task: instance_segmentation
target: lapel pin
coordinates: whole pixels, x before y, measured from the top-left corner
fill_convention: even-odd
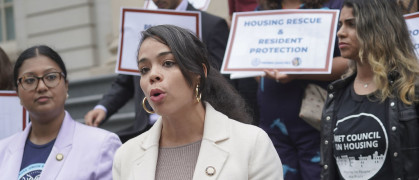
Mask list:
[[[208,176],[213,176],[216,172],[215,168],[211,166],[208,166],[205,171]]]
[[[63,160],[64,157],[63,154],[59,153],[56,155],[56,160],[59,161]]]

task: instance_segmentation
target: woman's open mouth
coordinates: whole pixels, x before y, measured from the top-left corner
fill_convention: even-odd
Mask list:
[[[162,101],[165,97],[166,96],[165,92],[161,91],[163,90],[157,89],[153,89],[152,91],[151,89],[150,96],[150,100],[154,102],[154,103],[158,103]]]

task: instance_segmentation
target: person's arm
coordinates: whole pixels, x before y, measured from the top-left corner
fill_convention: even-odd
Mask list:
[[[278,82],[285,83],[287,83],[295,79],[313,80],[326,81],[330,81],[338,79],[345,73],[348,67],[349,60],[342,57],[336,57],[334,58],[333,58],[331,74],[285,74],[280,72],[276,70],[265,70],[266,75],[265,77],[269,78],[274,79]]]
[[[91,126],[97,127],[106,117],[107,111],[106,107],[105,107],[102,105],[99,104],[97,105],[85,115],[84,120],[85,118],[85,124]]]
[[[206,43],[209,54],[211,59],[210,60],[210,64],[218,70],[220,69],[223,61],[224,55],[226,49],[229,33],[228,25],[224,19],[219,19],[215,24],[215,25],[210,31],[211,34],[207,37],[209,38],[203,41],[207,41]]]
[[[98,104],[103,106],[106,108],[106,112],[102,109],[98,109],[96,108],[88,112],[85,116],[85,124],[92,126],[97,126],[102,123],[108,118],[116,112],[128,102],[134,95],[134,83],[133,76],[129,75],[121,75],[120,73],[112,84],[111,88],[103,97]]]
[[[126,150],[122,147],[116,151],[116,152],[114,156],[112,168],[112,174],[113,180],[122,180],[123,175],[122,172],[122,157],[126,155],[127,154],[124,150]],[[126,174],[125,176],[127,176]]]
[[[254,149],[249,166],[249,180],[269,179],[282,180],[283,178],[283,171],[282,164],[277,152],[272,143],[272,142],[264,130],[260,130],[257,136],[256,143],[255,141]]]
[[[103,145],[100,150],[100,155],[98,158],[95,174],[96,174],[95,179],[99,180],[104,179],[112,179],[112,169],[114,156],[117,150],[121,145],[121,142],[117,135],[113,133],[109,133],[109,135],[103,141]]]

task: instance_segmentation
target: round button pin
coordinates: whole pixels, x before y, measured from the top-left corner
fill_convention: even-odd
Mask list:
[[[64,156],[60,153],[56,155],[56,160],[60,161],[63,160]]]
[[[208,176],[213,176],[216,172],[215,168],[211,166],[208,166],[205,171]]]

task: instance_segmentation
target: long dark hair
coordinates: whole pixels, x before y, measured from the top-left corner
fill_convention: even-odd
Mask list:
[[[39,46],[34,46],[29,48],[22,52],[18,58],[14,67],[14,75],[13,73],[14,80],[14,84],[17,90],[17,82],[19,70],[25,60],[41,55],[45,56],[49,58],[55,62],[60,67],[63,72],[65,76],[64,77],[65,81],[67,81],[67,73],[65,65],[62,59],[58,53],[49,47],[45,45],[37,45]]]
[[[251,116],[247,113],[248,109],[244,100],[230,84],[216,69],[212,67],[208,61],[209,56],[206,47],[198,37],[188,30],[172,25],[158,25],[150,28],[142,32],[142,38],[139,47],[146,38],[153,38],[166,45],[170,48],[172,53],[176,60],[182,73],[191,88],[194,84],[195,77],[200,76],[199,88],[198,93],[202,93],[202,100],[207,102],[213,106],[216,110],[221,112],[232,119],[247,123],[251,123]],[[204,64],[207,69],[207,76],[206,78],[203,66]]]
[[[0,90],[13,90],[12,71],[12,66],[10,61],[7,55],[3,50],[4,49],[0,48],[0,69],[1,67],[0,74]]]
[[[404,103],[409,104],[418,100],[415,96],[415,82],[419,73],[419,65],[406,23],[400,8],[397,4],[395,0],[344,0],[344,7],[352,8],[355,19],[357,36],[360,46],[359,57],[362,61],[370,64],[374,73],[374,81],[378,88],[375,96],[384,101],[387,97],[391,97],[395,96],[402,100]],[[356,67],[353,63],[345,76],[348,76],[356,72]],[[393,81],[392,85],[389,84]]]

